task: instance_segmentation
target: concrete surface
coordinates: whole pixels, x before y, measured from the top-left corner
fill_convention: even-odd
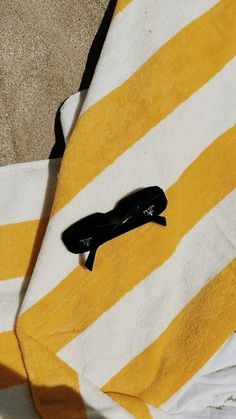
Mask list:
[[[17,162],[48,158],[55,141],[54,130],[54,123],[57,110],[61,103],[70,95],[78,90],[85,66],[88,53],[94,37],[98,29],[109,1],[107,0],[16,0],[12,2],[8,0],[1,0],[0,5],[0,26],[1,30],[0,41],[0,64],[1,80],[0,117],[1,128],[0,135],[0,166]]]

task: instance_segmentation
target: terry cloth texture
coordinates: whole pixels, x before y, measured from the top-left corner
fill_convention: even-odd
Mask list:
[[[31,418],[37,417],[27,383],[30,387],[37,412],[44,418],[155,418],[160,419],[235,418],[235,368],[236,284],[236,236],[234,219],[236,174],[234,167],[236,152],[235,138],[236,84],[236,3],[232,0],[200,0],[196,2],[168,0],[162,1],[141,0],[119,1],[91,84],[69,139],[56,183],[59,160],[36,162],[1,169],[1,196],[6,198],[1,203],[0,268],[2,297],[0,347],[2,411],[8,399],[20,400]],[[93,272],[78,264],[78,256],[67,252],[61,240],[61,233],[75,221],[93,212],[110,210],[128,192],[150,185],[157,185],[165,189],[169,204],[163,215],[167,216],[167,228],[150,223],[116,238],[98,249]],[[72,124],[77,110],[73,108],[70,120]],[[77,94],[71,101],[81,105]],[[65,137],[70,131],[70,126],[64,126]],[[53,207],[48,221],[52,199]]]
[[[64,99],[78,89],[84,69],[87,55],[94,36],[104,15],[108,0],[86,0],[34,1],[16,0],[12,2],[1,0],[0,5],[0,12],[1,40],[0,44],[1,64],[1,84],[0,117],[1,128],[0,141],[0,166],[16,162],[44,159],[48,157],[55,141],[54,130],[54,119],[57,109]]]
[[[166,418],[174,416],[175,419],[203,417],[221,417],[234,419],[235,415],[234,401],[235,391],[236,335],[232,335],[221,347],[186,384],[170,398],[165,405],[166,412],[158,410],[151,405],[147,404],[150,417]],[[59,160],[45,161],[14,165],[15,166],[0,169],[0,187],[1,195],[5,197],[0,211],[1,215],[1,222],[7,221],[4,216],[8,201],[15,197],[11,207],[18,207],[18,218],[22,220],[25,214],[28,218],[37,217],[43,220],[49,213],[56,182],[56,177],[60,162]],[[22,363],[18,363],[18,372],[21,364],[21,376],[17,374],[16,361],[18,351],[18,362],[20,357],[20,350],[15,344],[15,351],[12,351],[14,338],[9,345],[9,333],[2,333],[2,348],[10,350],[7,358],[3,354],[7,351],[1,350],[1,360],[4,364],[1,369],[0,412],[1,418],[22,419],[39,417],[34,407],[26,377],[26,372]],[[14,330],[14,322],[29,281],[30,275],[23,278],[16,278],[15,284],[12,278],[2,281],[0,310],[1,322],[1,332]],[[90,384],[86,386],[82,396],[86,406],[86,414],[88,418],[101,417],[107,418],[130,417],[128,413],[122,411],[118,405],[113,403]],[[77,93],[66,101],[61,109],[61,116],[63,132],[67,137],[73,125],[73,121],[79,113],[85,96],[85,93]],[[41,242],[43,234],[34,232],[31,242],[30,252],[33,246],[37,249]],[[34,202],[26,214],[25,203],[27,198]],[[75,417],[84,417],[84,413],[79,409]],[[32,254],[32,265],[37,255]],[[14,217],[16,221],[17,215],[15,211]],[[9,369],[9,365],[15,370]]]

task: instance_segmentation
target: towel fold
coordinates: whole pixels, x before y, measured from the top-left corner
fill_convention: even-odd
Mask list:
[[[92,82],[81,108],[78,94],[65,103],[61,111],[63,130],[69,142],[62,160],[43,161],[4,167],[0,171],[0,194],[3,198],[0,208],[1,236],[0,292],[2,296],[0,304],[1,331],[0,338],[1,388],[0,399],[5,407],[10,395],[21,402],[14,417],[73,418],[189,418],[234,418],[236,391],[234,373],[236,362],[234,329],[236,325],[235,258],[236,239],[234,218],[236,198],[235,146],[236,74],[235,20],[236,4],[229,0],[200,0],[196,2],[183,1],[119,0]],[[72,223],[94,212],[107,212],[125,195],[139,188],[156,184],[164,189],[169,205],[163,214],[167,219],[167,228],[149,223],[107,242],[98,249],[93,272],[84,269],[83,258],[68,252],[61,240],[61,234]],[[0,413],[4,419],[4,408],[0,405]]]

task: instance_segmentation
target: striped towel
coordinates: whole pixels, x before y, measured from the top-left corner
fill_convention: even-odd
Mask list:
[[[5,418],[99,418],[177,419],[208,418],[235,418],[236,383],[235,376],[236,355],[234,331],[236,327],[236,259],[235,205],[236,111],[236,2],[232,0],[165,1],[153,0],[119,0],[91,85],[80,110],[81,95],[75,95],[63,106],[64,132],[70,138],[57,176],[60,160],[35,162],[0,168],[1,224],[0,249],[0,417]],[[150,223],[106,243],[98,249],[93,272],[86,270],[78,262],[78,256],[67,251],[61,240],[61,234],[69,225],[91,213],[109,211],[122,197],[136,189],[156,184],[164,189],[169,205],[163,214],[167,219],[167,228]],[[69,136],[75,116],[75,126]]]

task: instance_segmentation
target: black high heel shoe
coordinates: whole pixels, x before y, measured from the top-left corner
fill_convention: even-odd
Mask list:
[[[76,254],[90,251],[89,255],[86,261],[85,265],[91,272],[92,270],[97,248],[104,243],[120,235],[151,221],[155,222],[164,226],[166,225],[166,218],[160,215],[167,206],[167,199],[162,189],[157,186],[151,186],[142,189],[127,196],[117,203],[113,210],[106,213],[95,213],[84,218],[73,224],[62,233],[62,238],[63,242],[69,251]]]

